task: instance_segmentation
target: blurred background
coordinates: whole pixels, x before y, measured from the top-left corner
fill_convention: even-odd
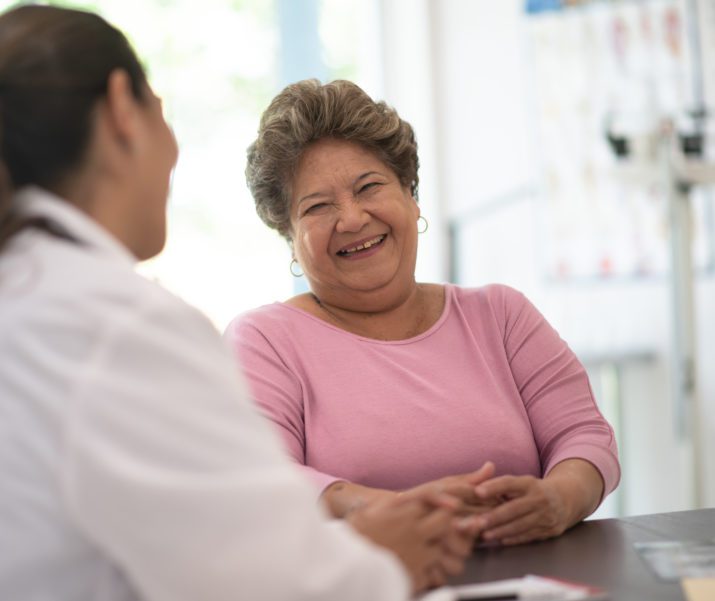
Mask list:
[[[420,239],[418,279],[474,286],[501,281],[525,292],[586,364],[599,404],[617,432],[623,469],[622,484],[596,514],[605,517],[715,506],[715,203],[713,199],[715,126],[709,112],[715,104],[715,0],[596,0],[581,2],[550,0],[146,0],[99,0],[50,3],[96,10],[127,33],[148,68],[152,84],[161,97],[182,149],[170,202],[170,237],[162,255],[139,268],[206,312],[221,331],[234,315],[257,305],[285,299],[304,284],[290,276],[288,245],[258,221],[244,179],[245,150],[254,137],[262,110],[285,83],[308,77],[353,79],[375,97],[387,100],[415,127],[420,147],[420,202],[431,227]]]

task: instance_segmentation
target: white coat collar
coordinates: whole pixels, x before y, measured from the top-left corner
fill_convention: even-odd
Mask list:
[[[17,211],[24,215],[33,215],[47,217],[63,227],[74,236],[86,244],[95,251],[99,251],[107,257],[133,267],[138,259],[121,243],[110,233],[85,213],[70,203],[42,188],[35,186],[27,186],[16,192],[13,199],[13,203]]]

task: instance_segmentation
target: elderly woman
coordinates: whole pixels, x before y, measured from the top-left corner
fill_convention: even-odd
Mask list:
[[[619,482],[619,466],[613,432],[597,408],[584,367],[535,308],[521,293],[500,284],[471,289],[414,281],[419,226],[417,146],[412,128],[383,102],[375,102],[357,86],[344,80],[323,85],[312,79],[288,86],[275,98],[262,116],[258,137],[248,150],[247,180],[262,220],[286,238],[293,252],[292,270],[303,269],[311,291],[239,316],[225,334],[235,350],[259,405],[280,430],[290,455],[310,474],[336,518],[363,504],[410,490],[446,490],[460,497],[466,511],[479,512],[484,539],[510,545],[555,536],[589,515]],[[476,486],[472,472],[489,460],[496,465],[496,477]]]

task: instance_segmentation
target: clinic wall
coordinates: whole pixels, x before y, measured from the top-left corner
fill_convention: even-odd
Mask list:
[[[436,104],[439,96],[433,85],[439,44],[432,19],[437,8],[430,0],[378,0],[379,21],[381,25],[380,46],[382,77],[382,89],[379,96],[399,111],[400,116],[409,122],[415,130],[419,150],[420,168],[419,201],[421,212],[429,224],[429,235],[421,236],[416,272],[419,281],[441,281],[447,271],[447,251],[444,233],[446,224],[446,207],[438,200],[444,196],[441,186],[443,182],[439,151],[441,147],[438,116],[443,110]]]
[[[642,280],[596,280],[575,284],[556,284],[545,279],[540,253],[543,242],[539,235],[540,204],[538,174],[534,167],[538,150],[531,145],[530,119],[521,54],[521,12],[524,3],[518,0],[443,0],[432,2],[434,81],[438,95],[435,104],[441,108],[437,123],[440,163],[441,199],[449,220],[459,224],[458,257],[460,283],[473,286],[499,280],[525,291],[580,356],[597,362],[613,357],[621,362],[620,442],[624,469],[619,512],[633,514],[686,509],[692,507],[690,472],[691,458],[675,432],[669,377],[670,308],[667,280],[655,277]],[[715,370],[708,367],[715,365],[715,310],[715,283],[710,276],[699,280],[696,295],[698,326],[701,456],[705,506],[715,506]],[[590,371],[598,377],[599,368]]]

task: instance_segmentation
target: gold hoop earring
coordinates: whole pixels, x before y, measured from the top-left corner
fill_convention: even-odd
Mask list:
[[[426,232],[427,231],[429,226],[428,222],[424,216],[420,215],[417,220],[418,224],[422,219],[422,228],[417,230],[418,234],[422,234]]]
[[[303,276],[305,274],[301,273],[296,273],[294,270],[294,265],[299,265],[299,264],[295,258],[293,258],[290,263],[289,269],[293,277],[298,278]]]

